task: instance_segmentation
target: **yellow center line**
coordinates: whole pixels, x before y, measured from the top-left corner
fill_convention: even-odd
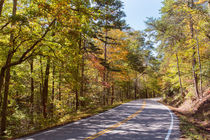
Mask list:
[[[92,140],[110,131],[118,127],[124,123],[125,123],[135,117],[140,113],[142,112],[145,107],[146,103],[146,101],[144,101],[143,106],[138,111],[133,114],[129,116],[125,119],[120,122],[117,123],[109,127],[108,128],[101,131],[91,136],[84,139],[85,140]]]

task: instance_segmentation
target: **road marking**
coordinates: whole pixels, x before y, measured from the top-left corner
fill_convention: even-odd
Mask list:
[[[169,129],[166,137],[165,140],[168,140],[171,134],[173,127],[174,122],[174,118],[172,113],[170,109],[167,107],[166,107],[169,112],[171,117],[171,121]]]
[[[145,107],[146,103],[145,99],[143,105],[141,108],[141,109],[136,112],[120,122],[117,123],[111,126],[106,129],[103,130],[91,136],[84,139],[85,140],[92,140],[110,131],[118,127],[124,123],[125,123],[135,117],[142,112]]]

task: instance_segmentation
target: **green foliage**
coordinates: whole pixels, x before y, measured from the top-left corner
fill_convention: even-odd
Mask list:
[[[160,43],[158,47],[158,51],[161,58],[160,72],[161,76],[163,94],[169,95],[178,94],[183,91],[182,96],[187,95],[192,96],[196,95],[194,88],[196,88],[194,82],[192,81],[196,80],[199,87],[199,94],[202,95],[203,89],[200,87],[206,87],[205,82],[209,83],[208,80],[204,79],[204,71],[206,72],[208,70],[205,56],[208,50],[209,38],[205,36],[205,27],[201,27],[205,24],[208,24],[209,17],[205,13],[206,7],[200,7],[195,4],[193,8],[186,2],[182,1],[166,0],[162,2],[164,6],[163,6],[161,10],[161,18],[157,19],[149,18],[147,22],[148,27],[146,30],[156,41]],[[194,67],[193,71],[196,73],[192,78],[192,68]],[[194,63],[191,62],[194,61]]]
[[[94,1],[74,0],[71,1],[65,0],[58,1],[54,0],[49,1],[41,0],[28,1],[27,0],[18,1],[16,6],[12,1],[5,1],[0,19],[0,70],[2,71],[0,79],[0,100],[1,122],[1,135],[5,135],[9,138],[26,134],[84,117],[106,110],[127,99],[134,99],[134,82],[139,74],[143,73],[146,68],[143,63],[148,63],[148,67],[154,68],[153,62],[149,60],[152,56],[147,49],[141,49],[145,46],[152,46],[145,42],[145,37],[142,33],[138,33],[125,30],[127,26],[124,20],[125,15],[122,10],[123,6],[120,0],[103,1],[99,0]],[[157,86],[157,82],[148,75],[150,80],[140,82],[150,82],[148,88],[152,90],[152,84]],[[104,62],[104,43],[107,43],[108,59]],[[103,73],[108,72],[105,83],[104,81]],[[10,79],[4,77],[9,75],[4,70],[10,71]],[[158,93],[159,89],[155,87],[155,92]],[[101,104],[106,101],[105,106]],[[4,91],[8,88],[8,93]],[[9,83],[7,87],[6,83]]]

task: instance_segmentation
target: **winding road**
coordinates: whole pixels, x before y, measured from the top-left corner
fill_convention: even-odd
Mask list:
[[[177,118],[167,107],[162,104],[157,102],[158,99],[144,99],[142,100],[138,100],[123,104],[115,108],[100,114],[72,123],[56,128],[46,131],[35,134],[30,136],[17,139],[18,140],[94,140],[154,140],[178,140],[180,135],[179,128],[179,122]]]

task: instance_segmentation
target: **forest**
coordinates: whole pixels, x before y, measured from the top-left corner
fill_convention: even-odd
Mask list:
[[[161,10],[161,17],[157,19],[152,18],[148,18],[146,22],[148,28],[143,31],[136,31],[130,28],[125,21],[125,14],[123,11],[123,2],[118,0],[34,0],[0,0],[0,118],[0,136],[3,138],[10,138],[24,135],[68,122],[74,116],[87,113],[88,110],[95,110],[101,107],[106,107],[132,100],[143,98],[162,97],[167,98],[172,97],[182,101],[187,98],[196,99],[201,99],[206,91],[208,91],[210,70],[209,69],[210,64],[209,57],[210,24],[208,0],[201,1],[185,0],[164,0]],[[158,44],[157,48],[154,44]]]

